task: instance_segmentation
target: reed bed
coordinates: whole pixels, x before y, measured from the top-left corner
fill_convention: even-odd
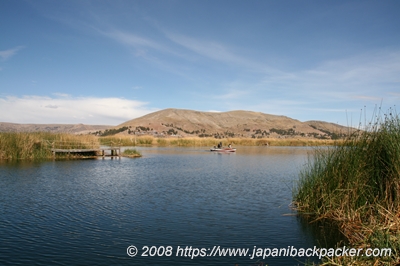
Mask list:
[[[328,140],[324,140],[301,138],[284,138],[280,139],[268,138],[257,139],[251,138],[229,138],[219,139],[208,137],[210,138],[190,137],[174,137],[158,138],[151,136],[140,136],[123,135],[117,136],[100,137],[100,143],[103,145],[113,146],[111,145],[128,146],[139,146],[143,145],[164,146],[200,147],[210,146],[211,147],[216,145],[221,141],[223,146],[227,146],[231,144],[235,146],[317,146],[334,145],[338,141]]]
[[[27,159],[31,160],[52,158],[51,148],[70,149],[78,149],[99,147],[98,138],[90,135],[75,135],[62,133],[58,134],[41,132],[28,133],[24,132],[22,133],[0,133],[0,159],[5,160],[16,160]]]
[[[7,160],[32,159],[43,159],[52,157],[51,148],[66,149],[91,149],[98,148],[102,145],[107,146],[171,146],[194,147],[211,147],[216,145],[221,141],[224,147],[231,143],[234,146],[264,146],[268,145],[275,146],[306,146],[331,145],[335,142],[328,140],[302,139],[288,139],[284,138],[280,139],[264,138],[265,139],[242,138],[227,138],[223,139],[194,137],[186,138],[174,137],[160,138],[156,138],[152,136],[133,136],[129,135],[98,137],[91,135],[77,135],[62,133],[53,133],[41,132],[25,133],[0,133],[0,159]],[[57,155],[62,158],[62,153]]]
[[[379,115],[362,131],[357,131],[348,138],[343,143],[329,148],[317,149],[309,159],[308,164],[300,174],[300,178],[298,186],[294,193],[294,202],[300,212],[314,213],[316,219],[331,219],[339,223],[342,232],[354,247],[392,248],[392,256],[383,258],[369,257],[351,257],[327,258],[325,262],[337,265],[395,265],[400,262],[400,124],[399,117],[392,109],[388,115]]]
[[[152,145],[156,144],[156,141],[154,137],[150,136],[139,136],[141,137],[129,136],[122,135],[120,136],[113,136],[101,137],[100,136],[99,141],[101,145],[110,146],[129,146]]]

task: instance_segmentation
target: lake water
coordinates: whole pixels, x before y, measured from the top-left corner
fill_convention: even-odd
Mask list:
[[[286,256],[249,259],[255,245],[258,248],[312,248],[316,245],[333,247],[337,232],[326,238],[324,234],[333,230],[324,230],[295,215],[289,207],[292,197],[292,189],[311,149],[300,147],[239,147],[237,153],[229,154],[212,153],[203,148],[137,148],[143,153],[143,158],[133,159],[128,158],[5,163],[0,163],[0,265],[236,265],[253,265],[260,262],[270,265],[300,265],[305,259]],[[249,248],[248,256],[211,256],[191,258],[192,253],[181,251],[180,256],[176,256],[178,245],[182,249],[186,247],[203,248],[209,253],[214,247],[227,248]],[[128,256],[127,248],[132,245],[138,247],[138,254],[133,257]],[[143,246],[153,247],[147,257],[143,256]],[[161,256],[155,256],[157,250]]]

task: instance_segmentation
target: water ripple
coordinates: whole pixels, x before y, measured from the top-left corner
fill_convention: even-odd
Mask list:
[[[137,247],[158,245],[209,247],[216,245],[231,247],[285,247],[292,245],[303,247],[315,245],[316,240],[303,230],[302,224],[295,217],[281,216],[289,211],[287,207],[291,197],[291,182],[297,178],[297,173],[307,154],[307,150],[268,149],[256,147],[230,155],[215,154],[194,149],[143,149],[144,158],[134,160],[125,158],[114,160],[108,159],[76,161],[61,161],[19,165],[0,165],[0,172],[0,265],[132,265],[155,264],[180,265],[222,265],[238,263],[245,265],[252,263],[248,258],[199,258],[192,260],[176,257],[129,258],[126,254],[126,248],[134,243]],[[288,265],[298,262],[289,258],[276,258],[267,260],[274,265]]]

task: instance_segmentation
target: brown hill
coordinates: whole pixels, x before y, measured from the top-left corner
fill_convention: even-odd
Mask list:
[[[284,116],[271,115],[258,112],[246,111],[212,112],[203,112],[190,110],[176,109],[165,109],[134,119],[130,120],[115,127],[115,129],[128,128],[124,133],[137,134],[171,135],[190,136],[238,137],[264,137],[268,136],[273,137],[291,136],[306,137],[329,138],[334,138],[349,132],[349,128],[336,124],[319,121],[311,121],[303,122]]]

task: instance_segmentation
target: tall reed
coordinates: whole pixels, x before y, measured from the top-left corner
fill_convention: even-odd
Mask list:
[[[399,260],[400,238],[400,122],[399,116],[391,109],[388,114],[377,116],[374,121],[369,124],[365,130],[359,130],[353,133],[343,144],[332,147],[316,149],[313,155],[309,158],[307,166],[300,174],[299,184],[294,193],[294,201],[299,211],[314,213],[317,219],[328,218],[339,222],[343,232],[352,244],[379,247],[392,247],[394,252],[393,260]]]
[[[64,149],[81,148],[92,148],[100,146],[96,137],[89,135],[75,135],[63,133],[57,133],[37,132],[31,133],[23,132],[21,133],[0,133],[0,159],[10,160],[29,159],[40,159],[51,158],[52,156],[51,148],[60,148]]]

